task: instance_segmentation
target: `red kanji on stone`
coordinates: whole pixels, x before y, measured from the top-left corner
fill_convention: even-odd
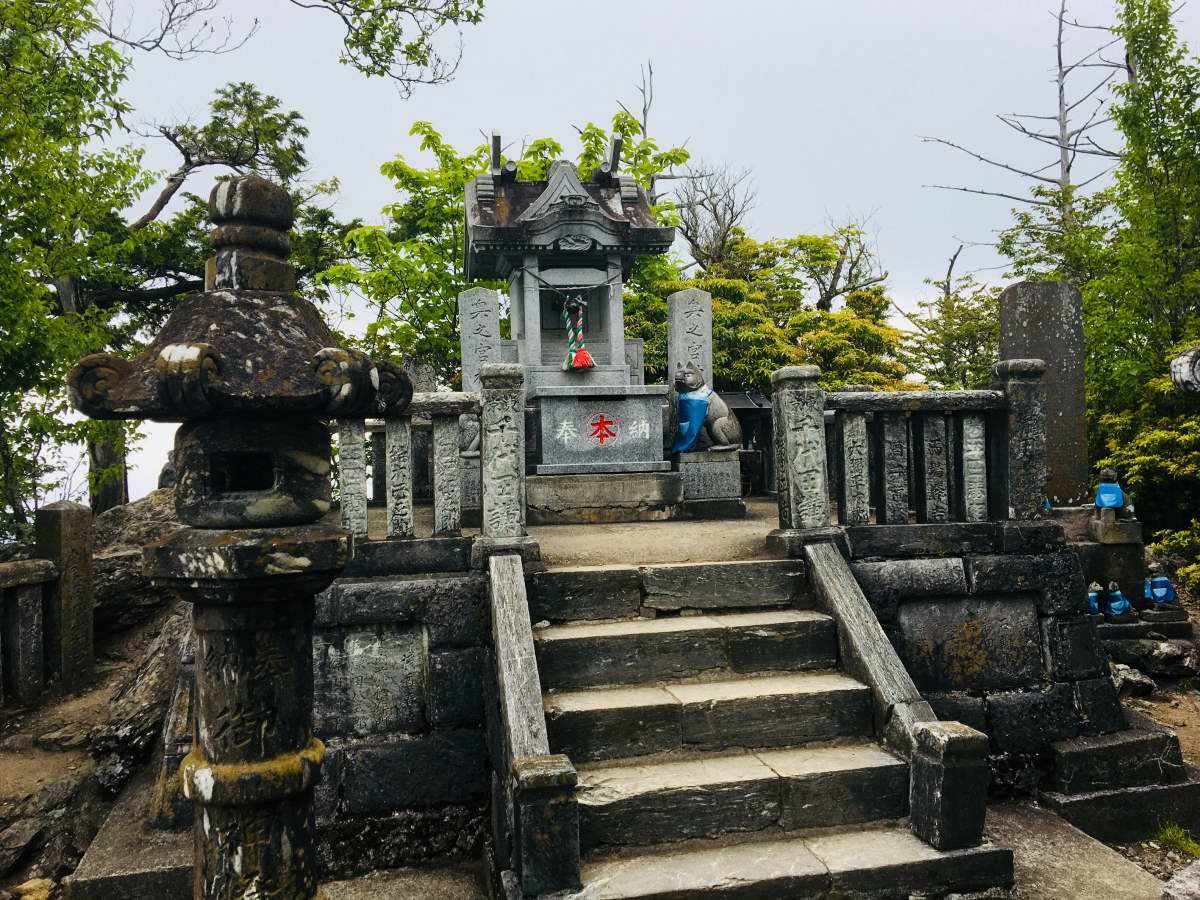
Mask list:
[[[602,412],[593,420],[588,423],[591,430],[589,437],[597,440],[602,447],[606,440],[617,438],[617,432],[615,428],[616,421],[607,418]]]

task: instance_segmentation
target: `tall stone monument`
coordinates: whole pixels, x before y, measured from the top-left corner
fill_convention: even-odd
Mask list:
[[[1043,381],[1045,392],[1047,477],[1046,494],[1055,506],[1077,506],[1089,495],[1089,489],[1084,387],[1084,342],[1081,295],[1073,285],[1059,282],[1021,282],[1007,288],[1000,296],[1000,359],[1042,359],[1048,364]]]
[[[536,425],[531,434],[535,475],[640,473],[670,470],[663,452],[663,409],[668,387],[634,384],[628,363],[623,313],[623,283],[636,256],[668,252],[675,230],[655,224],[647,196],[633,178],[619,175],[620,141],[613,142],[608,159],[583,181],[571,161],[553,162],[545,181],[519,181],[515,164],[501,160],[499,136],[493,136],[491,171],[477,177],[466,188],[466,277],[507,279],[515,360],[524,367],[527,397]],[[460,300],[465,390],[491,352],[493,314],[481,295],[466,292]],[[589,351],[591,364],[576,365],[580,343]]]

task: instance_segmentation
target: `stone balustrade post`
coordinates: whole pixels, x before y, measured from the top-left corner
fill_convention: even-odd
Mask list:
[[[488,558],[497,553],[519,553],[527,564],[540,560],[540,550],[536,541],[528,535],[526,527],[525,409],[524,366],[512,363],[486,363],[481,366],[480,458],[481,462],[481,531],[473,546],[472,567],[483,568]]]
[[[44,648],[47,671],[63,691],[73,691],[85,685],[92,675],[94,655],[93,523],[90,508],[77,503],[62,500],[39,509],[35,518],[36,555],[53,563],[58,572],[58,579],[48,585],[44,609]]]
[[[1007,400],[1004,459],[1000,461],[1004,468],[1004,487],[1007,500],[1007,518],[1020,520],[1041,518],[1046,497],[1046,429],[1045,392],[1043,380],[1047,365],[1040,359],[1012,359],[999,362],[995,370]]]
[[[913,748],[910,763],[910,826],[916,835],[938,850],[953,850],[977,845],[982,840],[990,775],[987,759],[989,745],[988,736],[958,721],[917,722],[913,727]]]
[[[819,384],[820,369],[814,365],[784,367],[771,375],[775,446],[776,472],[780,527],[767,539],[771,547],[796,556],[805,542],[830,539],[834,532],[830,527],[824,411],[825,395]]]

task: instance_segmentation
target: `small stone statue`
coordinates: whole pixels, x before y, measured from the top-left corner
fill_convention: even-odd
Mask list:
[[[731,449],[740,445],[742,441],[740,424],[721,397],[706,383],[703,373],[689,361],[686,366],[678,366],[674,376],[674,384],[677,395],[677,413],[678,429],[671,451],[675,453],[687,452],[694,449],[702,430],[706,431],[714,450]]]
[[[1134,617],[1134,609],[1131,603],[1124,595],[1116,581],[1111,581],[1108,586],[1108,604],[1107,613],[1110,618],[1117,618]]]

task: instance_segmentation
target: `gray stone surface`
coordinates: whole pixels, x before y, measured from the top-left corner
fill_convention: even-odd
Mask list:
[[[550,753],[542,701],[538,664],[535,658],[533,637],[521,560],[515,554],[492,556],[488,561],[489,577],[489,594],[493,639],[493,650],[504,748],[511,759],[527,756],[543,756]]]
[[[1162,893],[1162,900],[1200,900],[1200,861],[1191,863],[1173,876],[1164,887]]]
[[[917,685],[925,691],[977,690],[1018,687],[1036,684],[1042,676],[1041,634],[1036,610],[1032,602],[1005,598],[972,597],[953,600],[913,600],[901,606],[896,618],[895,640],[898,652]]]
[[[1174,823],[1194,833],[1200,826],[1200,775],[1188,768],[1186,780],[1166,784],[1129,787],[1074,795],[1045,792],[1040,795],[1044,803],[1076,827],[1098,839],[1110,843],[1122,843],[1151,838],[1163,824]]]
[[[894,756],[872,745],[852,745],[833,748],[801,748],[756,752],[757,757],[780,776],[782,795],[781,827],[786,830],[827,827],[903,817],[908,811],[908,766]]]
[[[872,525],[847,528],[846,535],[851,555],[855,559],[876,557],[893,558],[932,556],[961,556],[965,554],[996,552],[999,538],[999,527],[990,523],[952,523],[948,524],[920,524],[904,526]]]
[[[1055,791],[1065,794],[1084,794],[1108,789],[1166,784],[1183,781],[1187,776],[1178,739],[1172,732],[1144,718],[1130,722],[1131,728],[1110,734],[1078,737],[1056,743],[1053,747],[1053,785]]]
[[[1053,681],[1061,681],[1094,678],[1106,672],[1107,660],[1096,634],[1091,616],[1068,617],[1055,616],[1042,619],[1042,640],[1048,674]]]
[[[385,422],[386,500],[387,534],[389,538],[405,539],[415,537],[415,530],[413,484],[414,466],[411,418],[406,415],[400,418],[390,419]]]
[[[799,561],[782,560],[778,561],[749,561],[714,563],[649,565],[640,567],[645,606],[664,611],[687,609],[717,609],[790,605],[806,593],[803,565]]]
[[[996,748],[1002,752],[1033,753],[1045,750],[1050,743],[1075,737],[1078,732],[1078,724],[1074,710],[1074,700],[1072,686],[1068,684],[1056,684],[1045,689],[1025,692],[1001,692],[988,694],[987,701],[991,728],[989,733]]]
[[[1035,592],[1040,614],[1076,616],[1087,613],[1087,590],[1077,556],[1070,550],[1047,554],[1014,554],[971,556],[966,559],[967,578],[973,593],[985,594],[991,593]]]
[[[481,366],[487,363],[500,362],[499,299],[495,290],[478,287],[469,289],[458,295],[458,315],[462,364],[462,390],[471,393],[479,393],[481,387],[479,374]]]
[[[0,654],[3,690],[0,694],[0,703],[6,696],[28,706],[35,704],[41,697],[44,687],[46,663],[44,649],[44,629],[43,614],[44,584],[34,583],[9,588],[0,592],[3,608],[0,612]]]
[[[641,572],[634,566],[609,565],[604,566],[553,570],[535,573],[528,579],[530,611],[532,620],[558,622],[603,619],[629,618],[637,615],[641,605]]]
[[[349,880],[326,883],[321,888],[327,900],[423,900],[480,900],[487,896],[485,875],[471,866],[465,865],[442,869],[406,869],[377,872]]]
[[[527,514],[531,525],[585,524],[602,524],[633,521],[662,521],[674,518],[679,512],[683,486],[680,474],[664,471],[622,472],[617,475],[592,473],[530,476],[527,480]],[[629,468],[629,464],[617,464],[617,468]]]
[[[987,455],[985,418],[981,415],[964,415],[953,419],[954,442],[960,449],[961,457],[956,485],[957,516],[966,522],[981,522],[987,520],[989,508]]]
[[[673,381],[673,372],[691,362],[702,372],[707,383],[712,384],[714,377],[712,357],[712,299],[710,293],[694,288],[690,288],[669,295],[667,299],[668,311],[667,336],[667,364],[668,382]]]
[[[432,726],[458,725],[479,726],[483,725],[483,652],[477,648],[431,652],[428,657],[427,691],[426,704],[428,719]]]
[[[319,630],[314,636],[313,654],[314,670],[313,730],[319,737],[360,736],[397,732],[416,732],[426,727],[425,702],[426,655],[423,636],[418,628],[379,625],[353,629]]]
[[[778,499],[780,508],[779,521],[781,529],[805,530],[822,528],[829,524],[829,504],[827,490],[824,414],[825,396],[818,383],[820,371],[816,366],[792,366],[779,369],[771,375],[774,410]]]
[[[481,505],[481,534],[484,538],[497,539],[521,538],[526,534],[525,495],[525,430],[523,372],[519,365],[493,363],[482,366],[481,458],[482,474]]]
[[[915,507],[918,522],[943,522],[948,521],[950,510],[948,444],[947,437],[947,419],[944,413],[932,412],[914,415],[911,420],[912,428],[912,459],[915,476]]]
[[[989,745],[986,734],[962,723],[952,722],[919,722],[914,729],[914,749],[911,759],[912,775],[909,790],[910,820],[914,833],[940,851],[974,846],[980,842],[984,827],[988,787],[991,777],[987,760]]]
[[[1041,518],[1047,493],[1046,471],[1046,385],[1042,382],[1046,367],[1042,359],[1022,359],[1008,358],[996,365],[996,374],[1003,384],[1008,403],[1004,469],[1006,485],[1008,519],[1028,520]]]
[[[876,514],[876,520],[879,525],[905,525],[909,523],[910,501],[909,493],[907,420],[903,413],[878,413],[874,419],[875,469],[873,492]]]
[[[967,582],[962,558],[944,558],[878,561],[874,562],[856,562],[850,565],[855,577],[882,622],[894,618],[899,604],[907,599],[944,595],[961,595],[967,593]]]
[[[539,435],[540,461],[536,470],[540,474],[669,470],[670,464],[663,459],[662,436],[663,432],[662,411],[667,388],[663,386],[629,386],[606,387],[593,385],[574,387],[541,387],[532,393],[532,402],[539,410]]]
[[[1086,424],[1084,405],[1084,340],[1081,297],[1078,289],[1067,283],[1041,282],[1023,282],[1008,287],[1000,296],[1000,358],[1005,359],[1043,359],[1048,364],[1044,381],[1046,389],[1047,464],[1047,494],[1056,505],[1069,505],[1084,499],[1089,492]]]
[[[344,419],[338,421],[338,458],[341,496],[340,503],[341,525],[352,533],[356,541],[366,540],[368,528],[367,504],[366,431],[364,422],[360,419]]]
[[[839,458],[838,473],[840,480],[837,492],[839,507],[839,525],[868,525],[870,512],[869,444],[866,414],[838,411],[835,421],[839,444]]]
[[[434,511],[433,536],[456,536],[461,535],[463,497],[462,476],[459,447],[460,439],[459,419],[457,415],[434,416],[432,427],[431,455],[433,470],[432,497]]]
[[[985,733],[987,729],[986,705],[983,696],[976,696],[963,692],[926,692],[924,696],[940,720],[960,722]]]
[[[677,465],[683,484],[683,497],[687,500],[698,500],[732,498],[740,499],[742,495],[741,468],[738,449],[720,451],[702,451],[679,454]]]
[[[58,578],[50,583],[44,609],[44,649],[48,672],[59,679],[59,687],[67,691],[78,689],[91,680],[94,654],[94,637],[93,528],[91,511],[83,505],[68,501],[59,501],[40,508],[35,518],[36,557],[51,560],[58,572]]]

